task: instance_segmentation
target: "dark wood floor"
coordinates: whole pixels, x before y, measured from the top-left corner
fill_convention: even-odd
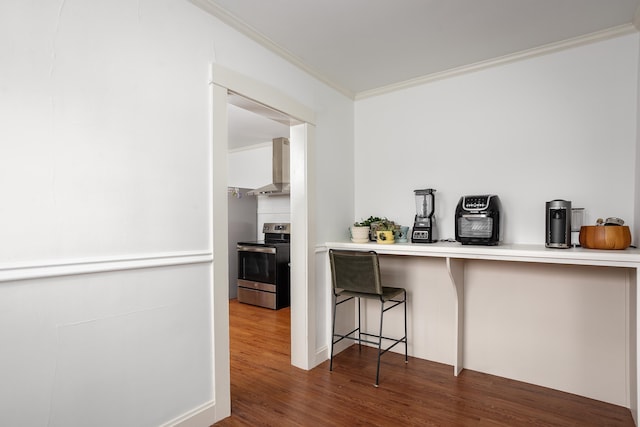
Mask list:
[[[454,378],[451,366],[413,358],[405,365],[402,354],[388,353],[382,357],[379,389],[374,387],[376,351],[365,347],[360,353],[355,345],[334,358],[334,372],[328,372],[328,361],[308,372],[290,366],[290,309],[275,311],[237,303],[234,299],[230,304],[231,389],[232,415],[215,426],[394,426],[398,425],[439,426],[634,426],[630,411],[625,408],[537,386],[467,370]]]

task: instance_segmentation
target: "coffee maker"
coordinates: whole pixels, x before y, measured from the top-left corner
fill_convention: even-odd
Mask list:
[[[432,243],[436,241],[434,236],[435,230],[435,219],[434,215],[435,205],[435,196],[434,198],[435,189],[420,189],[415,191],[416,213],[413,228],[411,241],[414,243]]]
[[[549,248],[571,248],[571,201],[556,199],[546,203],[545,218],[546,216],[546,233],[545,246]]]

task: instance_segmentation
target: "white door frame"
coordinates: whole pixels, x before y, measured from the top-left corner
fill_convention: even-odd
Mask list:
[[[302,369],[311,369],[315,364],[316,319],[314,306],[309,299],[314,276],[314,255],[315,239],[313,202],[315,198],[313,162],[313,148],[315,140],[315,115],[312,111],[276,89],[213,63],[212,68],[212,151],[213,233],[212,240],[214,257],[213,280],[213,336],[214,396],[216,403],[216,420],[230,415],[230,382],[228,292],[228,202],[227,197],[228,175],[227,164],[228,150],[227,93],[231,91],[286,114],[302,123],[291,127],[291,188],[290,192],[291,212],[291,364]]]

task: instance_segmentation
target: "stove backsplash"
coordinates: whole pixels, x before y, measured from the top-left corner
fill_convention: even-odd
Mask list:
[[[280,196],[257,196],[257,219],[256,240],[261,240],[263,237],[262,228],[264,223],[290,222],[290,197],[287,195],[282,195]]]

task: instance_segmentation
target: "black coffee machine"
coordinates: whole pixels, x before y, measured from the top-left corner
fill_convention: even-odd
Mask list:
[[[416,205],[416,214],[414,222],[411,241],[414,243],[432,243],[436,241],[434,234],[435,234],[435,219],[434,215],[435,205],[435,196],[434,198],[435,189],[420,189],[415,191],[414,189]]]
[[[545,246],[549,248],[571,248],[571,201],[556,199],[546,203],[545,215],[546,219],[546,231]]]

